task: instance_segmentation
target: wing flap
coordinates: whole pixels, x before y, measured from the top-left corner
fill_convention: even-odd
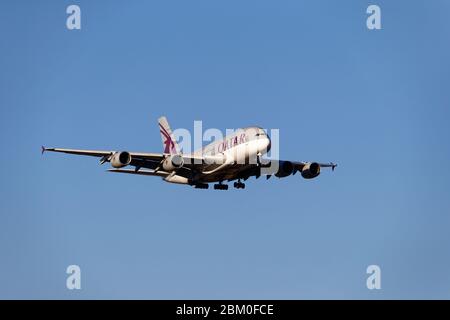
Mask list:
[[[120,173],[133,174],[138,175],[155,176],[166,177],[170,174],[164,171],[145,170],[141,170],[137,171],[132,169],[109,169],[107,171],[109,172]]]

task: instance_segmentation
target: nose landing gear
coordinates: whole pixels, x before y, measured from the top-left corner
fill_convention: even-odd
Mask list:
[[[240,180],[239,178],[238,182],[234,182],[234,187],[237,189],[245,189],[245,184],[240,181]]]

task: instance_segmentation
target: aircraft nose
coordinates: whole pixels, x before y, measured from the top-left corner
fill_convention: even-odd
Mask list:
[[[271,147],[271,141],[269,137],[266,137],[266,148],[267,152],[270,151]]]

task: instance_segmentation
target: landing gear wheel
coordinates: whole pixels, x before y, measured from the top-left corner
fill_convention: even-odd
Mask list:
[[[198,189],[208,189],[209,187],[209,185],[208,184],[198,183],[200,184],[195,184],[194,187]]]
[[[220,184],[215,184],[214,187],[215,190],[228,190],[228,185],[226,185],[219,183]]]
[[[245,184],[239,181],[238,182],[234,182],[234,187],[237,189],[243,189],[245,188]]]

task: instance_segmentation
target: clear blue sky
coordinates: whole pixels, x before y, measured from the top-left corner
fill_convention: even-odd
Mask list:
[[[450,183],[449,120],[450,48],[449,1],[11,1],[0,3],[0,115],[2,155],[0,159],[0,298],[258,298],[370,298],[450,298]],[[334,173],[327,171],[313,181],[302,180],[298,175],[284,179],[249,180],[245,190],[200,190],[164,183],[157,178],[108,174],[95,158],[40,153],[40,146],[159,152],[162,148],[156,121],[164,113],[173,127],[192,128],[194,120],[203,120],[204,127],[231,128],[253,125],[280,129],[282,159],[332,161],[340,164]],[[82,11],[82,31],[67,31],[65,9],[70,4],[79,4]],[[382,9],[382,31],[369,31],[366,27],[366,7],[373,2]],[[82,271],[82,291],[68,291],[65,286],[67,265],[78,264]],[[373,263],[382,268],[382,290],[370,292],[366,287],[366,268]]]

